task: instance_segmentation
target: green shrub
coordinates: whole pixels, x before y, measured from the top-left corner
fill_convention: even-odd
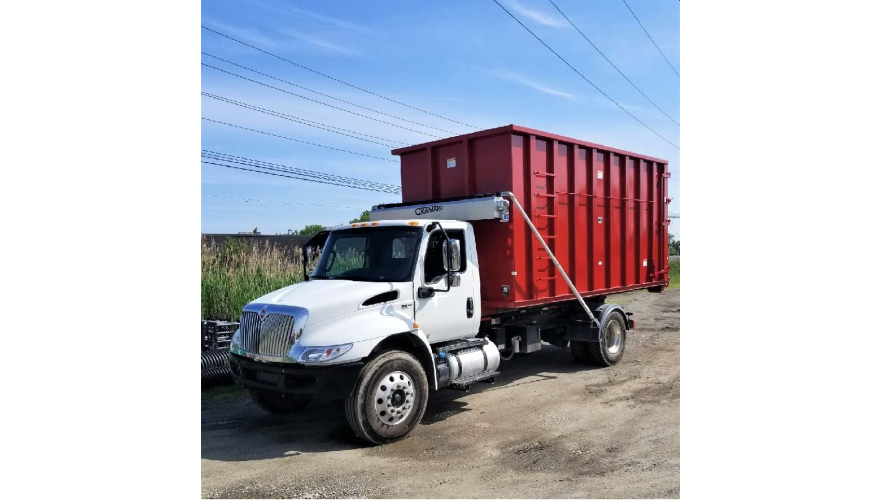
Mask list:
[[[670,287],[680,288],[680,259],[670,259]]]

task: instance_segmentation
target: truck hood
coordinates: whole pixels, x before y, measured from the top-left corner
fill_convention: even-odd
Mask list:
[[[251,302],[253,303],[285,305],[302,307],[308,310],[308,320],[305,327],[358,311],[364,301],[379,294],[399,289],[401,299],[410,295],[406,290],[411,289],[412,283],[372,282],[338,280],[312,280],[292,285],[270,293]]]

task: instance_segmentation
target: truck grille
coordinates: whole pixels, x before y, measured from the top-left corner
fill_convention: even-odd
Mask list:
[[[281,357],[287,355],[291,347],[290,340],[294,325],[295,319],[292,315],[272,313],[266,315],[265,319],[261,322],[259,313],[246,311],[242,313],[240,326],[241,340],[241,347],[245,352],[269,356]]]

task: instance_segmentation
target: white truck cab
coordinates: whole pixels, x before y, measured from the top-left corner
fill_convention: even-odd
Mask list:
[[[468,222],[441,220],[437,221],[388,221],[354,224],[334,229],[329,235],[320,259],[308,280],[273,292],[257,299],[246,307],[241,323],[249,327],[249,320],[258,320],[270,314],[288,314],[297,319],[290,347],[280,339],[254,336],[256,329],[243,328],[252,337],[244,338],[241,330],[233,340],[232,352],[261,360],[311,364],[336,365],[363,359],[390,333],[408,332],[427,344],[475,336],[479,329],[479,267],[472,226]],[[444,247],[447,238],[454,242],[453,267],[447,271]]]

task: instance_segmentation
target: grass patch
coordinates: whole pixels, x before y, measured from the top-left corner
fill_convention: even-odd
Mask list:
[[[303,266],[301,254],[298,248],[291,249],[270,244],[243,240],[229,239],[221,246],[213,242],[209,244],[203,237],[201,252],[201,314],[203,319],[238,321],[243,306],[262,295],[302,281],[303,275]]]
[[[218,386],[207,389],[201,390],[201,398],[202,404],[221,401],[230,401],[239,399],[245,397],[247,394],[246,390],[237,384]]]
[[[680,259],[670,260],[670,288],[680,288]]]

